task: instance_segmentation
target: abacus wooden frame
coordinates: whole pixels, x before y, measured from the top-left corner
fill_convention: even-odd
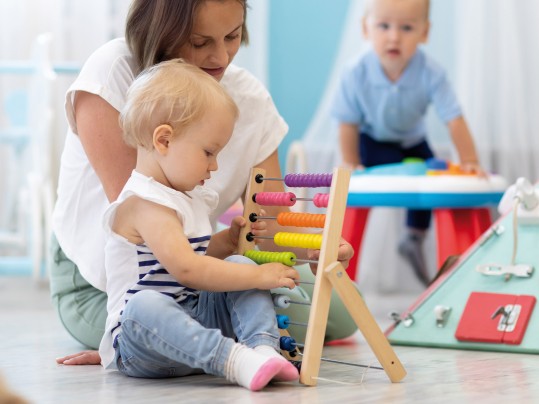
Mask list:
[[[332,290],[334,288],[391,381],[397,382],[403,379],[407,373],[362,298],[341,264],[338,260],[338,251],[340,243],[349,184],[350,171],[342,168],[336,168],[333,173],[328,206],[326,212],[326,218],[316,276],[300,374],[300,383],[309,386],[316,386],[318,378]],[[263,181],[259,183],[254,179],[260,174],[263,178],[266,170],[255,168],[251,170],[251,180],[248,186],[244,206],[244,217],[248,222],[250,213],[257,211],[256,202],[252,200],[255,193],[262,192],[264,187]],[[246,250],[254,248],[254,242],[249,242],[246,237],[249,230],[247,226],[242,229],[238,246],[238,252],[242,255]]]

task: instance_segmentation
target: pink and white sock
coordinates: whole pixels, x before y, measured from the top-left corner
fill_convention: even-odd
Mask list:
[[[236,383],[253,391],[257,391],[263,388],[277,375],[283,370],[285,364],[281,359],[274,357],[270,357],[261,354],[252,349],[240,344],[236,343],[233,347],[226,364],[225,375],[228,380]]]
[[[288,360],[279,353],[272,347],[268,345],[259,345],[254,348],[255,351],[259,353],[268,357],[277,358],[285,362],[285,365],[281,371],[275,376],[274,380],[279,381],[294,381],[298,380],[299,376],[298,371],[295,366],[291,364]]]

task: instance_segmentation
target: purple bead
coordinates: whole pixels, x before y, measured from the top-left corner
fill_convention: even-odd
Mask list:
[[[330,187],[332,180],[332,173],[327,173],[325,174],[290,174],[286,175],[284,180],[285,184],[289,187],[306,187],[310,188],[323,187]]]

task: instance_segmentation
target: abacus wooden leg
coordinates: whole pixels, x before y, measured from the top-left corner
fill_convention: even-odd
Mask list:
[[[315,283],[312,302],[303,354],[300,376],[300,383],[310,386],[315,386],[317,382],[321,359],[326,328],[332,289],[331,284],[327,277],[323,274],[317,274],[317,279]]]
[[[342,265],[338,261],[325,269],[325,273],[333,286],[339,295],[345,306],[365,338],[370,347],[392,382],[398,382],[406,376],[406,371],[399,360],[388,341],[373,317],[356,288],[352,284],[352,282]]]
[[[317,378],[319,370],[331,298],[332,286],[324,271],[331,263],[337,262],[339,245],[341,236],[350,176],[350,172],[342,169],[335,169],[333,179],[327,211],[331,214],[327,214],[323,235],[323,240],[318,264],[310,314],[300,375],[300,382],[306,385],[313,386],[317,384]]]

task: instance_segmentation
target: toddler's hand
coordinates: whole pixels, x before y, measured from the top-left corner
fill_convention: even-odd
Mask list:
[[[363,171],[365,168],[361,163],[355,164],[343,162],[341,165],[341,167],[352,171],[352,172],[357,171]]]
[[[246,225],[246,223],[245,219],[241,216],[237,216],[232,219],[228,232],[231,244],[237,247],[238,245],[240,233],[241,229]]]
[[[487,174],[481,167],[478,163],[472,162],[465,163],[467,162],[460,164],[460,167],[464,172],[476,174],[478,176],[482,178],[487,178]]]
[[[261,283],[258,287],[258,289],[267,290],[282,287],[293,289],[299,280],[299,274],[296,269],[283,264],[274,262],[275,263],[268,263],[260,265],[259,269],[261,272]]]
[[[267,225],[266,221],[262,220],[258,220],[254,222],[247,221],[241,216],[237,216],[232,219],[229,230],[229,234],[230,240],[234,246],[238,245],[239,238],[241,229],[249,223],[250,225],[250,231],[253,235],[258,236],[263,236],[267,235]],[[265,216],[266,214],[264,210],[261,210],[258,216]],[[255,244],[261,243],[262,239],[255,239]]]
[[[267,222],[268,221],[259,219],[254,222],[250,222],[251,226],[250,228],[250,232],[255,236],[266,236],[268,235],[267,226]],[[266,213],[262,208],[258,214],[258,217],[262,217],[266,216]],[[262,239],[256,239],[255,237],[254,241],[256,245],[260,244],[262,241]]]

